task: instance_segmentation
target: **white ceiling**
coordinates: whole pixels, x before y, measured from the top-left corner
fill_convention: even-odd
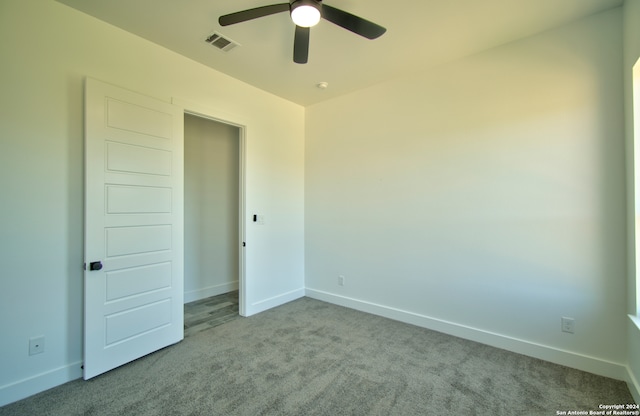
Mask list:
[[[220,15],[270,4],[287,2],[279,0],[56,0],[63,3],[259,88],[305,106],[408,73],[414,72],[519,39],[622,4],[622,0],[482,0],[325,0],[326,4],[360,16],[386,27],[388,31],[378,39],[368,40],[324,20],[311,30],[309,62],[303,65],[292,62],[294,26],[288,13],[282,13],[221,28],[217,21]],[[203,41],[215,30],[242,45],[229,52],[222,52]],[[316,84],[324,81],[330,85],[326,90],[317,89]]]

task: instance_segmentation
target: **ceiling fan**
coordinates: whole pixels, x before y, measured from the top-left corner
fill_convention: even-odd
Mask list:
[[[320,18],[327,20],[343,28],[368,39],[374,39],[385,33],[385,28],[367,20],[336,8],[322,4],[322,0],[290,0],[290,3],[281,3],[258,7],[221,16],[218,23],[222,26],[226,26],[266,16],[282,12],[289,11],[292,19],[296,25],[295,29],[293,58],[294,62],[301,64],[307,63],[308,59],[310,28],[319,22]]]

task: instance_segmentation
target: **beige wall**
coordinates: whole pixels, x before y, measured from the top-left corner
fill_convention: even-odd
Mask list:
[[[0,405],[79,376],[82,357],[83,289],[83,81],[87,75],[170,103],[174,97],[246,122],[246,213],[262,213],[269,221],[259,228],[245,218],[246,247],[247,310],[253,313],[303,294],[304,282],[303,234],[304,108],[257,89],[51,0],[2,0],[0,5],[0,89],[3,94],[1,110],[0,188],[3,192],[0,207],[0,262],[2,269],[0,296]],[[45,335],[46,352],[28,357],[28,338]]]
[[[626,358],[626,265],[625,192],[622,65],[622,14],[619,8],[428,71],[392,81],[306,108],[306,179],[305,192],[306,288],[309,295],[370,311],[594,372],[624,379]],[[564,316],[575,318],[575,335],[560,331],[560,319]],[[338,275],[345,275],[345,286],[338,286]]]

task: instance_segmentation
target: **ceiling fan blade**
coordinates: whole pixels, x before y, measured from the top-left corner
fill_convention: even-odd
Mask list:
[[[342,10],[323,4],[322,7],[322,18],[327,20],[352,32],[369,39],[374,39],[380,36],[386,32],[386,28]]]
[[[224,15],[219,18],[219,24],[222,26],[226,26],[250,20],[274,14],[290,10],[290,3],[282,3],[259,7]]]
[[[296,26],[295,32],[294,43],[294,56],[293,58],[295,63],[303,64],[307,63],[308,59],[309,44],[310,36],[310,27],[304,27]]]

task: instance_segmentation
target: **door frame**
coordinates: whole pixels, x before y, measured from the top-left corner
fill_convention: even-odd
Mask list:
[[[238,251],[239,297],[239,315],[247,317],[247,286],[245,266],[246,266],[245,256],[246,230],[245,224],[246,212],[246,147],[248,122],[241,117],[234,115],[190,101],[174,97],[172,97],[171,103],[183,109],[183,113],[224,124],[236,127],[239,131],[239,174],[238,193],[239,199],[238,203],[239,211],[238,231],[240,246]]]

